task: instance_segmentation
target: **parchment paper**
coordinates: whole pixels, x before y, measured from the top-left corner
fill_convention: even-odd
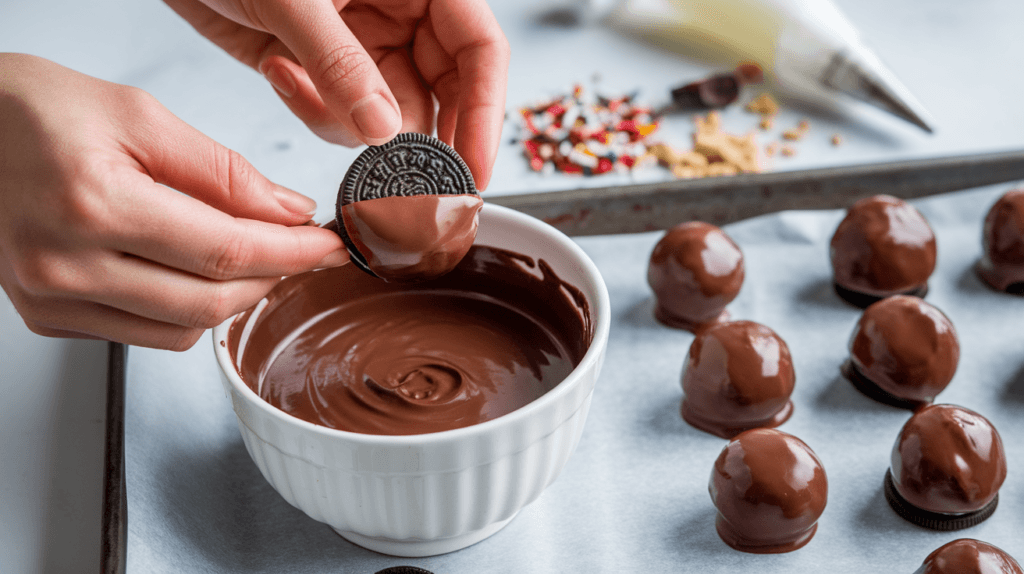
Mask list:
[[[440,573],[565,572],[755,572],[760,573],[913,572],[930,551],[955,538],[970,537],[988,541],[1024,560],[1024,298],[991,292],[976,278],[971,267],[979,256],[982,217],[1006,185],[950,195],[916,203],[937,232],[939,256],[927,299],[948,314],[960,333],[962,355],[957,375],[938,401],[963,405],[989,417],[1004,438],[1010,471],[995,515],[981,525],[952,534],[929,531],[904,522],[886,505],[881,487],[894,439],[910,413],[866,399],[839,375],[838,368],[847,355],[847,341],[860,313],[833,294],[826,246],[842,212],[789,212],[742,222],[725,228],[744,250],[747,273],[743,289],[730,308],[734,318],[756,320],[776,330],[789,344],[797,370],[794,416],[780,428],[801,438],[821,457],[829,478],[829,499],[815,538],[803,549],[784,555],[749,555],[732,550],[718,539],[707,483],[712,464],[726,441],[689,427],[679,417],[681,367],[693,335],[661,326],[652,319],[653,300],[645,279],[649,254],[660,233],[582,239],[578,241],[598,264],[608,284],[614,317],[607,357],[580,445],[557,481],[497,535],[463,551],[426,559],[391,558],[356,547],[287,504],[264,480],[244,449],[230,405],[222,389],[208,338],[184,355],[134,348],[130,354],[127,406],[128,572],[261,572],[274,573],[371,572],[393,565],[412,564]]]

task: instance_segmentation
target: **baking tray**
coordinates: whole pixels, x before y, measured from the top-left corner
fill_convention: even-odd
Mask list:
[[[1024,555],[1024,467],[1024,397],[1024,298],[990,292],[970,271],[980,251],[981,217],[1005,186],[947,195],[917,203],[939,234],[939,264],[927,299],[946,311],[962,334],[963,353],[957,376],[939,400],[964,405],[990,417],[1005,438],[1010,470],[997,513],[989,521],[960,533],[938,533],[915,527],[896,517],[885,503],[880,486],[893,440],[909,413],[872,402],[859,394],[838,375],[848,336],[860,312],[843,304],[831,291],[826,244],[842,212],[786,212],[735,223],[726,228],[745,251],[748,279],[731,309],[734,317],[755,320],[775,328],[791,346],[797,367],[796,412],[781,429],[803,438],[822,458],[830,477],[830,500],[816,537],[806,548],[791,554],[765,557],[734,552],[716,538],[706,483],[714,458],[726,441],[692,429],[679,419],[680,369],[692,335],[660,326],[651,317],[653,302],[644,281],[647,256],[661,233],[580,238],[579,242],[602,270],[612,296],[613,328],[605,369],[598,384],[584,437],[562,476],[503,531],[474,547],[444,556],[422,559],[388,558],[351,545],[289,506],[267,485],[246,455],[206,344],[181,355],[134,348],[131,363],[123,346],[111,345],[103,572],[171,572],[370,572],[400,564],[412,564],[438,572],[622,572],[696,568],[708,572],[913,571],[929,551],[958,536],[976,537],[998,545],[1019,558]],[[126,458],[141,475],[130,531],[127,524]],[[194,405],[175,404],[181,380],[204,396]],[[191,439],[152,444],[173,435],[195,435]],[[174,451],[159,464],[150,463],[168,449]]]

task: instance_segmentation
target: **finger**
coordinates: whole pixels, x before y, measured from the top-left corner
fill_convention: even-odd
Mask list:
[[[294,56],[278,39],[264,52],[257,68],[272,85],[280,98],[290,110],[297,117],[315,134],[326,141],[348,147],[357,147],[363,143],[327,108],[305,70],[297,62]]]
[[[384,51],[377,60],[378,68],[390,87],[402,111],[402,132],[415,132],[429,134],[434,133],[434,106],[430,93],[413,65],[407,50],[402,49]]]
[[[280,277],[252,278],[218,281],[176,270],[130,255],[108,252],[93,262],[85,273],[79,273],[86,278],[77,282],[74,292],[65,294],[122,310],[128,313],[161,322],[199,329],[212,328],[238,313],[255,305],[280,281]]]
[[[139,114],[124,114],[134,119],[123,126],[128,136],[124,142],[129,152],[154,181],[169,186],[230,215],[285,225],[297,225],[308,221],[316,211],[316,202],[296,192],[273,183],[261,174],[238,153],[221,145],[179,119],[149,96],[139,96],[136,103],[141,109]]]
[[[29,304],[18,307],[27,328],[43,336],[63,336],[67,333],[75,333],[74,338],[95,338],[139,346],[179,351],[187,350],[202,336],[204,330],[163,323],[130,314],[121,310],[87,301],[56,299],[34,299]]]
[[[340,265],[348,261],[346,249],[336,233],[314,226],[285,226],[254,220],[235,218],[191,198],[145,180],[143,176],[135,174],[135,181],[126,181],[127,193],[145,199],[122,203],[117,219],[124,224],[112,231],[105,244],[106,248],[127,253],[171,267],[216,280],[236,279],[246,277],[277,277],[303,272],[316,268]]]
[[[307,2],[275,3],[265,9],[270,13],[264,21],[273,24],[272,30],[295,55],[308,74],[325,104],[344,126],[366,144],[379,145],[387,142],[398,133],[402,125],[401,112],[394,96],[369,55],[346,25],[332,4],[324,0],[312,0]]]
[[[431,4],[430,19],[422,26],[424,34],[417,34],[416,63],[427,82],[433,86],[442,106],[439,116],[439,128],[450,129],[448,122],[454,121],[453,145],[473,172],[478,188],[483,190],[488,185],[499,143],[504,113],[509,55],[508,43],[486,4],[469,0],[448,0]],[[456,98],[456,110],[452,111],[450,101],[447,109],[441,95],[448,99]],[[446,54],[455,63],[454,70],[440,54]],[[424,33],[428,23],[432,33]]]

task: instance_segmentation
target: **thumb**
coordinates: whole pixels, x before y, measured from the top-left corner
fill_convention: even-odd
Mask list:
[[[390,141],[402,127],[402,116],[396,100],[375,63],[329,1],[311,0],[306,2],[274,3],[271,9],[281,11],[265,21],[274,22],[272,31],[292,52],[306,71],[326,106],[349,131],[366,144],[377,145]]]
[[[128,134],[125,144],[147,174],[156,182],[177,190],[232,216],[284,225],[298,225],[309,221],[316,209],[316,201],[270,181],[238,153],[220,144],[178,118],[150,98],[150,113],[124,127]]]

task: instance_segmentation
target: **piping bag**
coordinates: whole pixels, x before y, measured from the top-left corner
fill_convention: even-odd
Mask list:
[[[824,103],[834,102],[837,93],[842,93],[889,112],[931,133],[933,121],[923,107],[865,44],[852,24],[830,0],[577,0],[575,8],[583,21],[602,19],[611,25],[669,50],[698,56],[731,66],[755,62],[782,92],[797,98]]]

